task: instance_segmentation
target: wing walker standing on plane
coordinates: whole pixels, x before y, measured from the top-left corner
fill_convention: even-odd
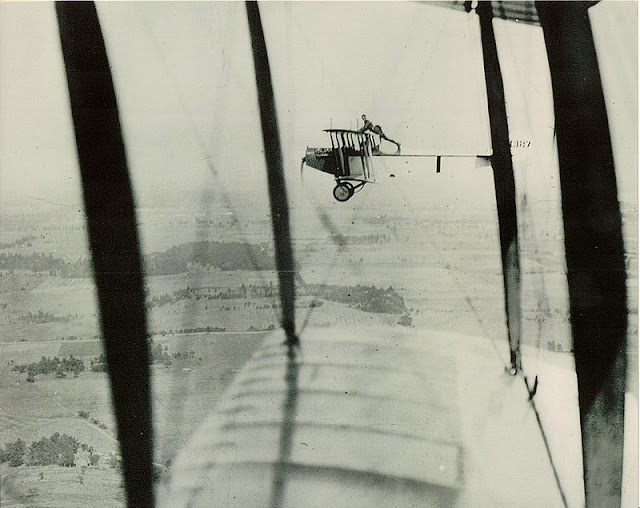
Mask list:
[[[305,164],[322,172],[334,175],[336,185],[333,190],[333,197],[340,202],[345,202],[368,183],[375,183],[373,156],[402,156],[399,143],[387,137],[379,125],[374,125],[363,115],[364,126],[358,130],[336,129],[324,129],[330,136],[331,147],[315,148],[307,147],[305,156],[302,160],[302,169]],[[405,156],[410,157],[436,157],[436,172],[440,173],[441,157],[455,157],[460,155],[445,155],[419,154]],[[397,145],[397,151],[393,153],[383,153],[380,149],[380,143],[383,139]],[[465,157],[486,157],[491,154],[463,155]]]

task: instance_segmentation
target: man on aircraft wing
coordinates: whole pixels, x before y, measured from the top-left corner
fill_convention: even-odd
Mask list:
[[[380,125],[376,125],[374,126],[372,122],[368,120],[365,114],[363,114],[362,117],[364,124],[362,128],[360,128],[358,132],[362,132],[369,131],[380,136],[380,138],[388,141],[394,143],[397,147],[399,152],[401,144],[387,137],[384,133]]]

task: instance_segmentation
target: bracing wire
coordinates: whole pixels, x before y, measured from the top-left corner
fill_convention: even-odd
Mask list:
[[[425,53],[424,62],[422,68],[423,69],[419,76],[415,79],[414,83],[419,83],[423,81],[423,77],[429,69],[428,65],[440,44],[443,34],[448,32],[448,27],[449,29],[453,19],[451,17],[448,21],[442,24],[437,34],[433,43],[426,49]],[[419,89],[415,86],[411,94],[410,103],[413,103],[417,94]]]
[[[185,97],[178,84],[177,76],[168,63],[161,44],[144,16],[140,15],[141,21],[152,40],[156,52],[170,81],[172,87],[178,100],[184,116],[199,148],[207,168],[214,179],[217,188],[226,208],[232,212],[233,225],[244,239],[249,238],[245,229],[238,219],[238,213],[228,190],[227,189],[218,169],[212,160],[212,155],[209,145],[204,137],[200,128],[194,118],[186,102]],[[259,265],[255,256],[250,249],[248,255],[253,267],[257,269]],[[255,271],[263,281],[266,280],[260,271]]]
[[[217,189],[226,208],[232,212],[233,227],[239,232],[240,236],[246,240],[248,236],[244,227],[238,219],[238,213],[219,171],[213,161],[210,148],[187,104],[184,94],[181,89],[175,72],[168,63],[163,47],[148,21],[147,17],[138,11],[140,21],[153,43],[153,47],[171,86],[178,101],[184,117],[201,153],[206,166],[213,178]],[[173,421],[183,418],[185,413],[182,409],[186,401],[183,391],[183,387],[178,383],[174,383],[172,387],[169,404],[177,418]],[[193,306],[187,306],[187,311],[183,317],[183,322],[192,323],[197,311]],[[248,249],[249,262],[257,269],[259,265],[252,249]],[[182,425],[178,422],[176,426],[179,439],[184,440]],[[202,200],[205,207],[209,210],[211,199],[204,194]],[[266,279],[260,270],[256,270],[257,276],[265,283]],[[277,319],[277,311],[270,306],[269,312]],[[198,229],[197,234],[200,239],[204,239],[204,231]],[[216,117],[216,111],[211,114]],[[193,286],[198,287],[197,281]]]
[[[314,206],[316,214],[318,215],[325,230],[331,234],[331,241],[338,247],[334,252],[333,256],[323,280],[322,284],[326,284],[330,276],[338,261],[340,254],[345,251],[346,247],[345,239],[339,232],[337,228],[327,213],[321,209],[315,201]],[[443,34],[446,33],[452,22],[453,18],[449,18],[447,22],[443,23],[435,37],[435,39],[425,50],[425,54],[422,66],[422,71],[415,82],[419,83],[429,69],[428,65],[439,46],[440,46]],[[300,327],[301,333],[307,327],[316,308],[311,307],[307,311]],[[293,25],[299,30],[301,36],[306,43],[315,48],[315,46],[306,36],[302,30],[301,31],[297,25]],[[413,87],[411,94],[414,99],[419,89]],[[480,319],[475,310],[472,306],[477,318]]]
[[[538,324],[536,346],[539,355],[543,345],[542,342],[544,323],[550,316],[550,306],[548,289],[546,282],[545,271],[541,270],[536,278],[538,285],[536,292],[537,303],[536,318]],[[521,185],[524,190],[524,197],[519,203],[523,235],[528,233],[533,235],[533,241],[538,247],[541,243],[540,227],[534,227],[534,212],[525,191],[529,188],[528,173],[528,162],[525,170],[520,172]],[[518,89],[527,90],[527,78],[524,73],[524,66],[516,64],[518,56],[514,52],[514,44],[507,43],[500,46],[502,47],[513,63],[511,69],[515,68],[515,72],[511,73],[512,79],[517,80]],[[534,260],[541,267],[545,267],[542,250],[537,249],[527,252],[527,256]],[[549,165],[549,161],[543,160],[539,153],[536,151],[528,157],[534,157],[533,162],[537,168]],[[547,232],[551,226],[549,217],[540,217],[539,221],[546,219],[545,227]],[[500,37],[512,39],[511,32],[505,31]],[[526,128],[530,129],[530,118],[528,114]],[[555,126],[552,141],[555,146]],[[529,61],[528,54],[524,61]],[[536,87],[535,91],[542,93]]]
[[[340,233],[339,229],[331,218],[328,213],[321,209],[317,201],[313,200],[314,211],[319,218],[322,226],[330,235],[329,239],[336,247],[331,260],[321,283],[322,285],[326,284],[338,260],[340,253],[344,252],[346,247],[346,238]],[[298,329],[300,335],[306,329],[315,310],[315,307],[309,307],[306,312]],[[291,24],[299,31],[300,35],[307,44],[315,48],[316,47],[306,36],[297,25]],[[304,170],[304,158],[301,165],[301,176]],[[290,18],[290,11],[288,11],[289,16]],[[291,48],[288,44],[287,48]]]
[[[484,336],[489,337],[494,351],[500,361],[504,366],[506,370],[510,366],[505,361],[503,353],[501,353],[494,337],[488,330],[484,319],[478,311],[471,298],[460,282],[456,277],[452,276],[455,285],[458,290],[464,297],[464,299],[472,312]],[[445,257],[431,235],[427,236],[429,242],[435,250],[437,257],[437,262],[442,266],[446,266]],[[405,199],[405,203],[410,201]],[[403,190],[399,191],[404,194]],[[413,211],[411,207],[409,211]]]
[[[533,398],[538,381],[536,376],[536,384],[534,388],[530,387],[526,376],[522,376],[529,395],[529,401],[534,412],[538,426],[552,470],[556,484],[564,506],[566,508],[568,507],[568,503],[555,463],[543,424],[539,413]]]
[[[565,507],[567,503],[563,488],[560,481],[541,420],[533,399],[535,392],[530,390],[527,379],[522,370],[520,345],[522,330],[522,307],[520,269],[520,246],[518,242],[518,230],[514,171],[509,143],[509,131],[502,74],[493,27],[493,15],[490,1],[480,1],[476,9],[479,20],[486,80],[491,134],[494,155],[492,159],[494,174],[497,208],[499,221],[505,292],[505,299],[511,356],[512,371],[521,372],[532,405],[559,491]]]

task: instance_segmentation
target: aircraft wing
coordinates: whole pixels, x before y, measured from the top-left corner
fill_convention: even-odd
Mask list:
[[[282,331],[271,335],[243,368],[219,404],[174,462],[170,489],[159,499],[164,506],[316,506],[320,499],[325,506],[563,506],[563,496],[572,507],[582,504],[580,439],[576,381],[570,354],[551,354],[537,366],[542,379],[534,400],[540,407],[534,407],[522,377],[507,375],[508,346],[485,338],[399,327],[360,329],[306,329],[301,335],[301,347],[294,361],[288,359]],[[548,426],[541,430],[539,415]]]
[[[509,1],[495,0],[491,2],[494,17],[536,25],[540,25],[534,1]],[[475,7],[476,2],[453,0],[451,1],[431,1],[425,2],[425,4],[448,8],[468,12],[472,5]]]
[[[502,0],[493,0],[491,3],[494,18],[498,18],[523,23],[540,26],[540,23],[534,1]],[[436,0],[424,2],[426,4],[468,12],[471,7],[475,7],[476,2],[462,1],[461,0],[441,1]],[[598,1],[585,2],[589,5],[595,5]]]

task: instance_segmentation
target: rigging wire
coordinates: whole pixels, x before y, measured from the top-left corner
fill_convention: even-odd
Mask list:
[[[444,23],[442,23],[440,29],[436,35],[434,40],[426,50],[426,54],[421,72],[415,79],[414,83],[422,82],[425,75],[428,69],[428,64],[431,60],[442,39],[442,35],[449,32],[448,28],[449,28],[453,21],[454,17],[452,16]],[[411,93],[411,97],[408,104],[413,104],[419,89],[416,85]],[[414,116],[410,116],[407,121],[410,121]]]
[[[537,356],[540,357],[543,345],[541,343],[544,324],[546,320],[551,318],[549,300],[544,269],[545,265],[542,253],[538,248],[527,251],[527,255],[544,268],[538,272],[537,282],[538,286],[536,291],[537,299],[537,320],[538,324],[536,346]],[[526,192],[529,187],[527,183],[527,169],[529,165],[527,160],[527,164],[519,174],[524,192],[519,204],[522,230],[523,235],[528,231],[533,237],[532,241],[536,246],[540,246],[542,242],[535,224],[536,220]],[[538,379],[536,375],[536,383],[533,389],[529,386],[526,363],[523,367],[523,379],[530,396],[529,400],[535,415],[545,447],[564,506],[568,506],[567,500],[546,434],[541,416],[537,408],[533,397],[537,388]],[[522,73],[522,69],[519,65],[515,64],[516,60],[512,50],[513,44],[506,43],[502,46],[509,55],[516,68],[516,72],[509,75],[515,77],[519,90],[526,90],[526,80]],[[534,162],[538,165],[544,164],[536,151]],[[526,115],[527,129],[531,129],[528,115]],[[510,32],[506,32],[501,36],[511,39]]]
[[[535,226],[536,222],[527,191],[529,187],[527,179],[530,157],[526,162],[520,161],[523,166],[521,171],[517,171],[519,164],[514,164],[514,168],[521,183],[521,197],[518,201],[519,215],[519,225],[523,240],[521,244],[524,252],[525,244],[525,239],[528,233],[532,236],[532,243],[537,247],[541,245],[540,237]],[[537,295],[536,320],[538,324],[536,346],[539,358],[541,348],[542,332],[545,319],[550,317],[550,305],[545,280],[544,270],[538,271],[536,295]],[[523,74],[522,67],[517,62],[516,56],[513,51],[515,44],[511,36],[511,32],[504,30],[500,36],[507,39],[511,42],[500,45],[501,50],[508,54],[511,61],[511,70],[516,72],[511,72],[509,76],[513,76],[519,90],[527,90],[526,80]],[[540,267],[544,267],[543,256],[540,249],[535,248],[528,251],[526,256],[534,260]],[[531,124],[529,115],[525,113],[526,125],[526,131],[531,131]],[[539,168],[543,164],[536,150],[534,162]],[[529,61],[530,57],[523,60]]]
[[[149,23],[147,18],[140,10],[140,6],[135,5],[140,22],[148,34],[153,44],[154,49],[177,99],[185,119],[199,148],[208,170],[213,177],[225,207],[232,212],[232,225],[244,240],[249,244],[247,231],[238,219],[239,214],[232,200],[218,169],[212,160],[212,153],[200,128],[193,116],[180,87],[177,76],[169,64],[162,45]],[[180,383],[172,383],[169,405],[178,419],[184,419],[187,415],[183,409],[187,400],[185,397]],[[248,247],[247,252],[250,263],[252,264],[259,279],[266,284],[267,279],[259,268],[259,264],[252,249]],[[194,323],[198,310],[194,303],[185,307],[185,313],[182,318],[183,323]],[[211,198],[206,191],[201,197],[206,210],[211,211]],[[222,112],[217,111],[221,103],[224,108],[228,101],[219,99],[216,103],[216,109],[212,113],[212,117],[222,116]],[[184,440],[183,432],[188,432],[179,421],[176,425],[179,439]],[[196,234],[199,240],[204,240],[207,236],[204,228],[198,228]],[[196,272],[192,287],[200,287],[199,281],[200,275]],[[277,312],[270,304],[268,312],[277,320]],[[223,72],[220,76],[220,80],[227,78],[227,74]],[[219,89],[220,87],[214,85],[211,89]],[[235,36],[233,41],[235,45]]]
[[[187,103],[184,95],[179,87],[177,77],[169,65],[161,44],[160,43],[152,28],[148,24],[146,17],[139,13],[143,25],[149,34],[153,42],[157,54],[174,91],[186,120],[199,148],[205,162],[207,168],[214,179],[220,195],[226,208],[232,212],[233,227],[239,232],[240,236],[248,242],[249,236],[242,224],[238,221],[239,214],[235,205],[217,167],[212,161],[213,155],[203,134],[199,126],[193,117]],[[259,269],[259,264],[252,250],[250,248],[247,253],[251,263],[256,271],[257,276],[264,282],[268,281]],[[223,105],[226,105],[227,101],[221,101]],[[274,318],[276,315],[275,310],[273,312]]]
[[[529,390],[527,378],[522,367],[520,346],[522,330],[522,308],[520,264],[520,252],[521,245],[518,240],[518,228],[514,171],[509,141],[509,125],[507,115],[503,81],[493,26],[493,15],[490,1],[480,1],[476,9],[480,25],[487,90],[492,142],[494,154],[492,158],[492,166],[494,170],[495,187],[500,230],[500,239],[502,255],[505,291],[505,301],[507,308],[507,322],[511,352],[512,369],[522,374],[546,449],[548,458],[554,473],[554,477],[565,507],[567,506],[566,497],[556,469],[554,459],[547,441],[543,426],[533,400],[534,391]]]
[[[534,388],[530,388],[527,377],[523,375],[524,384],[529,394],[529,402],[534,412],[538,426],[552,470],[564,507],[568,508],[568,502],[555,463],[541,417],[537,408],[533,397],[537,388],[538,379],[536,378]]]
[[[326,212],[320,209],[316,201],[315,204],[315,210],[321,221],[321,223],[331,235],[331,239],[339,248],[334,252],[333,257],[323,281],[322,284],[326,284],[339,259],[339,255],[346,250],[346,245],[345,238],[339,231]],[[443,37],[442,36],[449,28],[455,17],[450,16],[446,22],[441,24],[440,28],[433,41],[425,50],[426,56],[422,67],[422,71],[415,81],[416,84],[423,78],[428,69],[428,65],[439,46]],[[306,328],[312,315],[316,309],[312,307],[308,309],[302,324],[301,331]],[[307,39],[305,34],[301,31],[297,25],[294,25],[300,32],[305,42],[315,48],[316,46]],[[418,92],[418,88],[414,87],[412,93],[412,98],[410,102],[414,101],[415,97]],[[475,318],[480,319],[475,309],[472,304],[468,301],[477,317]],[[355,217],[354,213],[351,217]]]
[[[537,376],[535,388],[529,388],[528,379],[524,370],[520,371],[529,396],[529,401],[534,412],[536,419],[550,464],[555,481],[564,507],[567,508],[568,504],[564,490],[551,451],[541,418],[533,398],[537,384]],[[462,294],[477,320],[485,336],[489,337],[494,350],[499,360],[503,365],[506,372],[509,368],[510,364],[505,359],[503,355],[500,351],[492,334],[488,333],[487,329],[484,322],[469,296],[462,285],[456,277],[453,277],[455,285]],[[445,265],[445,258],[433,239],[430,235],[429,240],[435,251],[441,265]],[[408,203],[410,201],[404,200]]]
[[[340,230],[327,212],[321,208],[319,203],[313,195],[307,196],[312,202],[315,214],[320,220],[321,225],[329,235],[329,240],[336,246],[329,264],[324,275],[321,279],[321,285],[326,285],[336,265],[340,255],[346,250],[346,238],[341,234]],[[289,108],[291,111],[295,111],[295,88],[290,70],[293,64],[293,60],[291,52],[293,45],[287,39],[287,77]],[[315,44],[309,40],[303,30],[297,24],[292,22],[292,18],[291,3],[285,4],[286,14],[286,22],[288,26],[293,26],[307,46],[314,49],[310,54],[315,54],[317,59],[322,67],[325,63],[317,56],[320,52]],[[313,314],[315,313],[316,307],[309,306],[307,309],[298,327],[300,336],[307,327]],[[291,132],[293,129],[293,122],[294,121],[290,120],[288,127]],[[351,208],[352,213],[349,218],[349,221],[355,217],[355,210]],[[301,168],[301,181],[304,168],[304,158]]]
[[[473,302],[471,298],[458,279],[458,278],[452,275],[454,283],[458,290],[463,296],[465,301],[471,310],[480,327],[484,336],[490,339],[493,349],[499,360],[503,365],[506,371],[509,367],[509,363],[505,361],[503,354],[497,346],[494,334],[490,333],[485,323]],[[428,241],[434,249],[436,256],[438,265],[443,266],[447,265],[446,257],[442,254],[442,250],[440,249],[431,235],[427,235]],[[400,192],[406,196],[406,195],[400,186]],[[405,198],[406,204],[411,202]],[[414,208],[410,205],[410,211]],[[418,216],[417,212],[413,213]],[[446,271],[451,272],[451,270]]]

